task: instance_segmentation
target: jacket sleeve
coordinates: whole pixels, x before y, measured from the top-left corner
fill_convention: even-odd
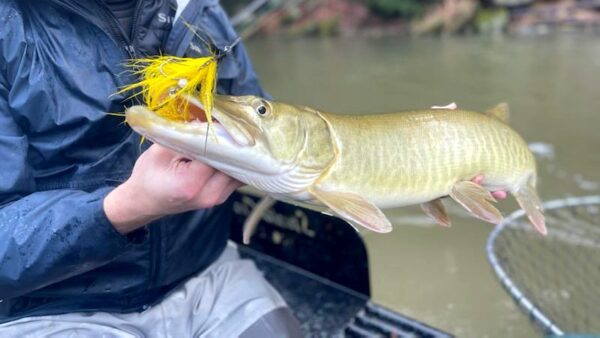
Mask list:
[[[9,98],[18,100],[18,94],[10,93],[7,83],[0,72],[0,250],[0,299],[13,298],[31,291],[95,268],[110,261],[122,252],[130,243],[127,238],[116,231],[105,215],[103,208],[103,198],[110,190],[110,187],[88,192],[73,190],[56,190],[35,192],[35,182],[32,171],[27,162],[28,140],[12,117],[9,105]]]

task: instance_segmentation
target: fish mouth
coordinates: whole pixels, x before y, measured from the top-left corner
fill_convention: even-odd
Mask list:
[[[178,141],[190,141],[190,138],[202,139],[204,146],[210,143],[233,147],[251,147],[257,142],[245,122],[234,116],[230,116],[217,109],[219,97],[215,98],[215,106],[211,113],[212,122],[209,126],[203,105],[197,98],[190,96],[182,98],[189,103],[190,116],[189,120],[171,120],[158,115],[147,107],[140,105],[131,107],[126,110],[126,122],[138,133],[157,143],[166,143],[174,149],[181,150]]]
[[[207,132],[208,128],[208,122],[196,119],[188,121],[172,121],[158,115],[145,106],[140,105],[131,107],[126,110],[126,123],[130,126],[138,133],[154,142],[161,143],[162,139],[161,135],[170,135],[189,136],[206,138],[210,135],[210,131]],[[232,144],[239,145],[227,132],[219,122],[215,119],[212,124],[215,136],[221,141]]]
[[[215,125],[223,127],[230,137],[241,146],[247,147],[256,145],[256,133],[253,129],[253,126],[239,116],[231,113],[231,110],[225,109],[230,100],[225,96],[216,95],[214,99],[214,107],[211,113]],[[203,113],[195,115],[200,117],[201,122],[206,122],[206,115],[202,103],[196,98],[192,96],[185,96],[183,99],[187,101],[191,107],[200,111]]]
[[[259,130],[251,121],[247,121],[239,110],[233,109],[225,111],[220,109],[222,101],[230,101],[225,97],[216,96],[210,127],[201,104],[195,97],[185,97],[190,105],[190,120],[174,120],[162,117],[147,107],[142,105],[132,106],[125,111],[126,122],[134,131],[153,142],[175,151],[191,159],[198,160],[243,181],[242,170],[246,173],[272,175],[287,170],[269,152],[265,150]]]

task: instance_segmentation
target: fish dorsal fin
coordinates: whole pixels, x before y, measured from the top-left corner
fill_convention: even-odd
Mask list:
[[[502,102],[493,107],[490,108],[485,111],[485,114],[489,116],[493,117],[505,123],[509,123],[510,113],[509,107],[506,102]]]
[[[451,197],[460,204],[473,216],[482,220],[495,224],[497,224],[501,222],[503,218],[501,214],[490,202],[497,202],[488,190],[477,184],[470,181],[460,181],[455,184],[450,194]]]
[[[357,224],[379,233],[386,233],[392,231],[392,225],[380,209],[372,203],[357,194],[345,192],[337,192],[327,191],[316,187],[312,187],[307,191],[315,198],[327,206],[339,217],[353,224]]]
[[[450,227],[451,223],[444,206],[440,198],[421,204],[422,210],[438,224],[446,227]]]

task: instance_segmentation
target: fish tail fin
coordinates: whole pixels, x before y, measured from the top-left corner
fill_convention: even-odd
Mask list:
[[[526,213],[530,222],[533,224],[537,231],[546,236],[547,232],[545,224],[545,218],[543,214],[543,206],[535,187],[535,175],[533,175],[528,179],[527,184],[512,193],[519,205]]]

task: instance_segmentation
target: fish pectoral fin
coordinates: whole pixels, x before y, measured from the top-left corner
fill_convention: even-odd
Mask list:
[[[441,199],[439,198],[422,204],[421,205],[422,210],[438,224],[446,227],[450,227],[451,223]]]
[[[256,229],[257,226],[266,211],[275,204],[276,200],[266,194],[255,206],[245,220],[243,226],[243,243],[247,245],[250,243],[250,239]]]
[[[509,122],[510,114],[510,112],[508,104],[504,102],[502,102],[493,107],[490,108],[485,111],[485,114],[495,118],[502,121],[502,122],[507,123]]]
[[[313,196],[328,207],[339,217],[351,223],[359,225],[376,232],[385,233],[392,231],[392,226],[387,218],[379,208],[369,201],[354,193],[325,191],[314,187],[308,190]]]
[[[544,235],[548,234],[545,224],[545,218],[543,214],[543,208],[542,203],[537,194],[535,187],[530,183],[525,186],[521,188],[514,193],[513,194],[519,205],[523,209],[527,215],[529,220],[535,227],[537,231]]]
[[[477,184],[470,181],[460,181],[455,184],[450,193],[450,195],[454,200],[460,204],[473,216],[490,223],[497,224],[502,221],[503,217],[499,210],[494,207],[490,202],[497,202],[488,190]]]

